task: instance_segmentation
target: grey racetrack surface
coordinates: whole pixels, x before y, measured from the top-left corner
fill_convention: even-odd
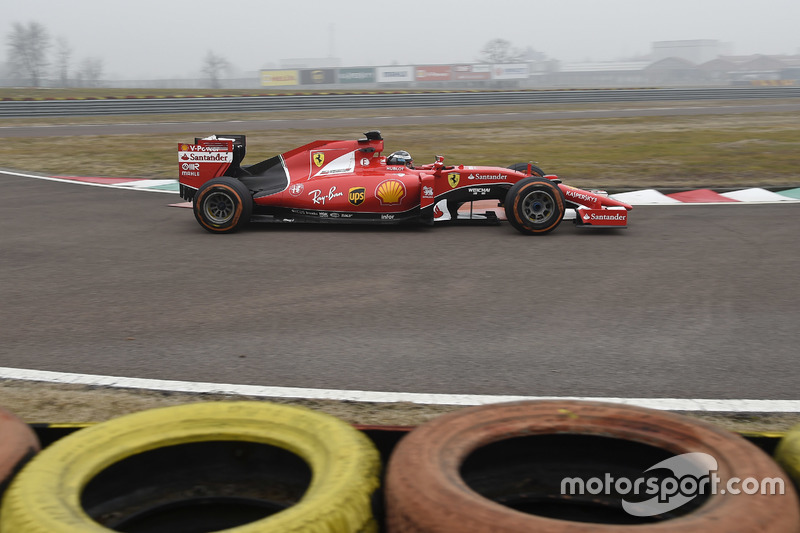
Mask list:
[[[567,222],[547,237],[523,237],[509,226],[412,228],[262,225],[235,235],[209,235],[198,226],[190,210],[170,207],[177,195],[99,188],[1,175],[4,210],[0,262],[0,366],[120,376],[263,385],[416,392],[651,397],[797,399],[800,247],[800,205],[643,206],[633,210],[628,230],[580,231]]]

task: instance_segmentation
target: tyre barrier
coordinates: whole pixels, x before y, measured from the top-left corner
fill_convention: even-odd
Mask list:
[[[0,407],[0,497],[1,499],[8,485],[18,472],[41,448],[39,440],[31,427],[12,413]]]
[[[685,416],[648,409],[595,402],[563,401],[532,401],[467,408],[441,416],[413,430],[396,447],[390,459],[385,481],[386,528],[387,532],[505,532],[536,531],[570,533],[634,530],[638,532],[800,531],[800,512],[796,492],[776,463],[762,450],[738,435]],[[722,488],[730,481],[750,479],[781,479],[784,490],[775,494],[739,494],[709,490],[689,496],[679,491],[659,500],[663,493],[632,492],[632,480],[654,481],[653,488],[683,488],[684,479],[698,481],[713,472]],[[583,494],[580,490],[579,480],[585,482]],[[600,483],[610,488],[605,493]]]
[[[69,533],[117,531],[143,532],[224,530],[237,533],[313,531],[338,532],[377,532],[378,523],[372,509],[374,492],[378,489],[381,466],[378,451],[367,436],[337,418],[305,408],[252,401],[200,403],[161,408],[123,416],[75,432],[51,444],[26,465],[10,484],[0,511],[0,533]]]
[[[796,487],[800,487],[800,424],[790,429],[780,440],[775,450],[774,458],[783,468],[793,481]]]

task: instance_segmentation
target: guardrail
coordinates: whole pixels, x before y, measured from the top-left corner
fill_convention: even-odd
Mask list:
[[[488,105],[538,104],[559,104],[625,102],[787,98],[800,98],[800,87],[762,87],[758,88],[695,88],[588,90],[532,90],[528,91],[348,94],[286,95],[185,98],[156,98],[87,100],[0,101],[0,118],[21,117],[147,114],[183,113],[230,113],[328,109],[366,109],[400,107],[450,107]]]

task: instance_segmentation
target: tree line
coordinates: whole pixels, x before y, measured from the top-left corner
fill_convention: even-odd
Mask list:
[[[86,57],[77,66],[73,66],[73,50],[66,38],[58,37],[54,42],[46,28],[40,23],[32,21],[26,24],[18,22],[13,23],[11,32],[7,38],[8,55],[7,60],[12,78],[24,82],[33,87],[40,87],[46,79],[61,87],[100,87],[104,70],[103,60],[98,57]],[[507,63],[533,59],[542,60],[546,57],[530,48],[523,50],[513,47],[509,41],[502,39],[492,39],[481,49],[479,61],[490,63]],[[221,79],[223,74],[231,71],[231,65],[226,59],[209,51],[204,59],[202,71],[212,88],[221,88]]]
[[[73,50],[66,38],[60,37],[53,40],[47,29],[40,23],[32,21],[28,23],[15,22],[7,39],[7,59],[11,76],[34,87],[40,87],[46,79],[52,79],[61,87],[77,86],[88,87],[98,87],[104,71],[103,59],[96,57],[87,57],[78,64],[76,69],[73,65]]]
[[[61,36],[53,40],[47,29],[40,23],[32,21],[26,24],[18,22],[13,24],[11,32],[7,38],[7,60],[12,78],[34,87],[41,87],[46,80],[50,80],[49,85],[55,84],[61,87],[101,87],[104,68],[102,57],[85,57],[78,65],[73,65],[73,49],[67,40]],[[212,88],[221,88],[221,76],[232,68],[227,60],[209,51],[204,60],[202,71]]]

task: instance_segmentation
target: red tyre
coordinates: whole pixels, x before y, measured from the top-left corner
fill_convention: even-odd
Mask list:
[[[567,533],[631,530],[639,532],[800,531],[800,512],[794,488],[775,462],[751,443],[737,435],[687,417],[647,409],[594,402],[542,401],[492,405],[461,410],[440,417],[414,430],[398,444],[391,458],[386,479],[387,531],[392,532],[503,532],[536,531]],[[777,480],[784,494],[735,494],[709,490],[682,503],[683,482],[690,478],[664,466],[678,457],[714,457],[720,488],[736,479]],[[667,481],[678,477],[680,492],[650,513],[637,512],[659,499],[649,494],[634,495],[629,487],[614,486],[608,493],[593,488],[592,479],[608,483],[606,474],[614,480],[651,478]],[[589,493],[565,492],[564,480],[584,479]]]
[[[40,450],[40,443],[32,429],[25,423],[10,412],[0,408],[0,497],[2,495],[11,480],[27,461]]]

